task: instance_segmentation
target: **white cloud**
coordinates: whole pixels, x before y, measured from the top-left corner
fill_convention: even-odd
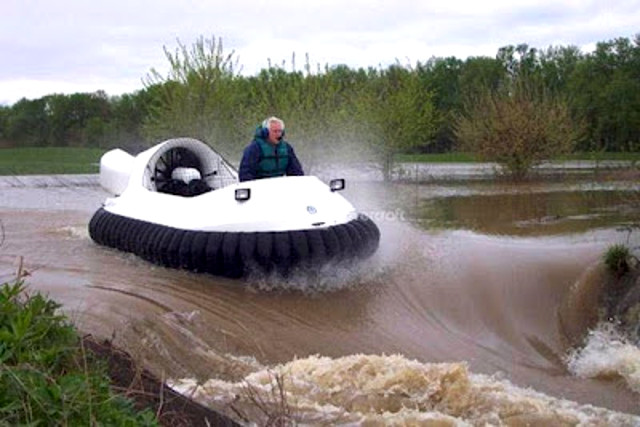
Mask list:
[[[106,79],[95,76],[90,76],[80,81],[75,81],[67,79],[60,80],[48,79],[22,79],[0,80],[0,105],[6,105],[11,104],[23,98],[30,99],[36,99],[46,95],[55,94],[92,93],[101,90],[105,91],[108,95],[113,96],[134,92],[142,88],[142,83],[140,78],[125,79]]]
[[[233,2],[194,0],[179,2],[164,0],[115,0],[97,3],[80,0],[4,0],[0,17],[0,57],[4,58],[0,72],[0,99],[10,103],[22,97],[38,97],[50,93],[101,89],[113,94],[142,88],[141,80],[151,68],[162,69],[168,67],[162,46],[175,50],[178,39],[188,46],[199,37],[222,37],[225,53],[234,50],[245,73],[253,74],[269,62],[290,64],[294,52],[298,69],[304,66],[304,54],[309,54],[312,64],[346,64],[353,67],[388,65],[397,59],[402,63],[427,60],[431,57],[495,55],[500,47],[510,44],[526,43],[534,47],[545,48],[551,45],[575,45],[582,48],[617,37],[631,37],[637,32],[640,19],[640,0],[613,0],[608,2],[572,0],[493,0],[482,2],[461,0],[435,1],[333,0],[300,2],[291,0],[237,0]]]

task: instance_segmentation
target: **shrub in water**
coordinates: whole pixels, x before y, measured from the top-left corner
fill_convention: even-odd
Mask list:
[[[631,257],[630,249],[626,245],[620,244],[616,244],[609,247],[605,253],[603,259],[608,270],[614,274],[621,276],[629,271],[629,261]]]

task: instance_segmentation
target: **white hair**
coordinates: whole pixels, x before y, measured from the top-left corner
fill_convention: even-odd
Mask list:
[[[280,124],[283,130],[285,129],[285,125],[283,120],[277,117],[273,116],[271,116],[263,121],[262,126],[262,127],[266,129],[270,129],[270,124],[274,122],[276,122]]]

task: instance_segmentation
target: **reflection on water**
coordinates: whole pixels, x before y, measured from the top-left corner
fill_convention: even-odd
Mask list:
[[[281,282],[271,276],[233,280],[158,267],[136,257],[94,244],[86,233],[87,222],[107,195],[90,180],[81,183],[34,185],[22,178],[19,185],[0,185],[0,216],[7,234],[0,253],[0,274],[7,278],[15,268],[16,257],[24,255],[31,289],[43,291],[64,305],[65,310],[83,331],[114,340],[163,378],[170,378],[182,391],[195,390],[201,400],[234,417],[234,410],[247,411],[247,387],[272,398],[276,376],[286,378],[286,396],[301,423],[370,423],[374,425],[435,423],[573,425],[639,425],[637,392],[638,352],[626,346],[614,354],[603,350],[614,339],[602,334],[581,352],[566,344],[583,332],[580,313],[561,313],[579,305],[562,305],[568,295],[581,287],[581,279],[611,243],[625,242],[629,235],[615,230],[621,224],[640,221],[636,182],[551,182],[519,186],[486,182],[414,182],[386,184],[374,180],[350,180],[344,195],[377,222],[382,232],[381,249],[368,261],[345,271],[329,270],[316,275],[302,274]],[[577,292],[581,310],[597,312],[596,302]],[[570,326],[561,325],[560,318],[572,320]],[[640,240],[632,233],[632,244]]]
[[[426,231],[460,229],[491,235],[536,236],[565,235],[584,232],[600,228],[614,228],[640,222],[640,181],[587,182],[582,181],[560,182],[555,181],[518,184],[499,182],[454,182],[398,183],[383,184],[361,183],[357,191],[349,191],[348,196],[376,222],[405,222],[413,224]]]
[[[601,227],[621,226],[640,221],[640,199],[636,192],[621,190],[617,191],[592,190],[588,191],[566,191],[540,192],[530,191],[484,195],[480,194],[429,199],[421,199],[411,214],[423,228],[470,229],[481,233],[517,235],[524,236],[578,233]]]

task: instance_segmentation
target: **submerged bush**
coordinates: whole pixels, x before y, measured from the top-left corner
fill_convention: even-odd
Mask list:
[[[503,173],[517,180],[524,179],[534,167],[547,160],[563,154],[570,153],[583,134],[584,126],[582,122],[573,118],[568,102],[561,97],[554,94],[538,83],[519,78],[494,90],[486,89],[467,99],[464,109],[466,113],[458,115],[455,124],[455,134],[463,150],[473,153],[480,161],[497,162]]]
[[[0,289],[0,425],[157,425],[154,415],[148,411],[136,414],[132,402],[111,392],[105,366],[83,351],[78,335],[73,327],[63,315],[56,313],[61,306],[39,294],[29,295],[21,281],[11,284],[3,284]]]
[[[630,268],[631,251],[625,244],[616,244],[609,247],[603,256],[603,260],[608,270],[612,273],[621,276],[628,272]]]

